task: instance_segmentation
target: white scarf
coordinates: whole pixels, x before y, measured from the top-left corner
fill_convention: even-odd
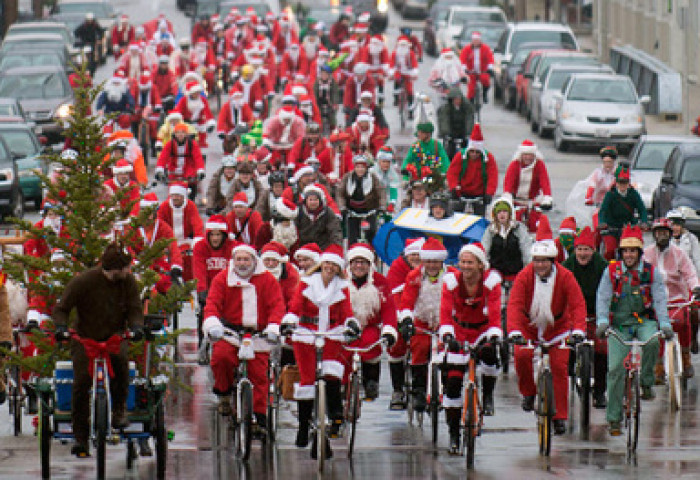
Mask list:
[[[303,291],[303,295],[317,306],[319,319],[318,326],[318,332],[328,331],[330,326],[330,306],[343,300],[345,296],[343,289],[348,287],[348,282],[336,276],[332,280],[327,287],[325,286],[320,272],[318,272],[309,277],[305,277],[303,281],[307,284],[307,288]]]
[[[365,197],[370,194],[373,185],[372,184],[371,173],[367,172],[361,180],[363,193]],[[352,196],[355,190],[356,186],[354,179],[354,175],[350,175],[347,182],[346,187],[346,191],[348,196]]]
[[[141,71],[141,62],[140,55],[133,55],[129,57],[129,72],[128,74],[129,78],[134,78],[138,79],[140,75]]]
[[[193,100],[188,97],[186,102],[187,104],[187,108],[191,115],[190,120],[194,122],[198,120],[201,113],[204,107],[204,103],[201,97],[198,95],[197,100]]]
[[[294,119],[291,119],[288,123],[287,125],[282,124],[281,120],[280,123],[283,127],[282,134],[280,138],[279,143],[284,144],[286,144],[290,142],[290,138],[292,126],[294,122]]]
[[[230,179],[232,180],[227,180],[225,175],[222,173],[220,177],[219,185],[220,191],[221,194],[225,196],[227,195],[231,187],[235,180],[235,176]]]
[[[535,286],[529,313],[531,324],[538,328],[538,336],[541,337],[546,328],[554,323],[554,317],[551,310],[551,306],[556,278],[556,266],[553,266],[551,275],[543,280],[535,273]]]
[[[175,207],[171,199],[169,199],[169,204],[172,210],[172,227],[175,240],[180,243],[185,239],[184,226],[184,214],[186,203],[185,203],[180,207]]]

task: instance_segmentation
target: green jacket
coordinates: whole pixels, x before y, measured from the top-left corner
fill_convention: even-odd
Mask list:
[[[460,108],[457,110],[451,102],[446,103],[438,108],[437,114],[438,118],[438,135],[441,139],[447,136],[458,138],[468,139],[474,126],[474,106],[469,102],[464,97]]]
[[[439,166],[439,169],[444,177],[449,167],[450,161],[441,142],[433,138],[427,142],[423,142],[417,141],[412,144],[408,151],[401,168],[402,172],[410,165],[414,164],[419,174],[422,167],[427,165],[436,155]],[[404,175],[404,180],[411,180],[410,175]],[[421,150],[421,154],[416,154],[417,150]]]
[[[607,192],[599,211],[599,223],[608,225],[612,227],[621,228],[627,224],[635,225],[638,223],[647,223],[648,220],[646,208],[640,195],[634,188],[630,186],[625,196],[620,195],[616,187]],[[638,218],[634,215],[636,211]]]

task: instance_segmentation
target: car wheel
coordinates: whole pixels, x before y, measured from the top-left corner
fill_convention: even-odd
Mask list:
[[[23,193],[19,190],[15,199],[14,205],[11,214],[12,217],[20,219],[24,218],[25,205],[25,201]]]
[[[531,132],[534,133],[538,133],[539,129],[539,126],[537,122],[535,120],[533,115],[530,122]]]
[[[554,138],[555,149],[559,152],[566,152],[568,149],[568,142],[562,139],[561,135],[559,131],[559,128],[555,129]]]
[[[35,210],[39,211],[40,210],[41,210],[43,200],[41,197],[37,197],[33,199],[33,203]]]

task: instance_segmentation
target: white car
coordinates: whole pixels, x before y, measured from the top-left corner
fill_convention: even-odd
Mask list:
[[[630,148],[636,143],[640,136],[646,133],[644,105],[650,101],[650,96],[638,97],[634,85],[627,75],[580,73],[571,75],[565,84],[561,93],[556,94],[557,102],[557,121],[554,133],[554,143],[557,151],[566,151],[571,144],[606,145],[615,145]]]
[[[467,23],[480,23],[489,22],[506,24],[507,20],[505,14],[501,8],[497,7],[465,6],[451,6],[445,20],[438,23],[437,38],[438,52],[445,48],[454,48],[458,37]]]

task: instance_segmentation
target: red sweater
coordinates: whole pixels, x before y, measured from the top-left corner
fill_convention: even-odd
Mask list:
[[[192,269],[193,267],[193,276],[197,281],[197,291],[199,292],[208,290],[215,276],[220,272],[226,270],[228,262],[231,258],[231,252],[237,243],[229,239],[225,239],[223,245],[217,249],[212,248],[209,242],[205,240],[196,243],[193,250]]]
[[[490,196],[494,195],[498,185],[498,167],[492,154],[487,151],[486,172],[486,190],[484,193],[484,187],[482,167],[482,161],[467,161],[466,168],[462,174],[464,160],[462,156],[462,151],[458,151],[452,160],[446,174],[447,183],[450,190],[456,190],[460,195],[473,197],[485,194]]]

